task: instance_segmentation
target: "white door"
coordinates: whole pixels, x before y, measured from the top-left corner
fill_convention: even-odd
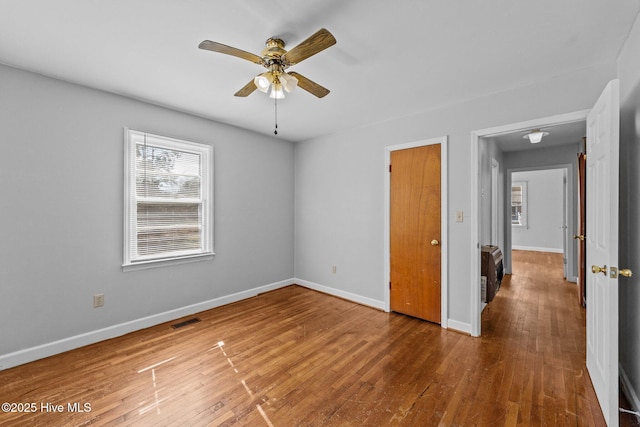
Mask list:
[[[586,248],[587,256],[586,292],[587,304],[587,368],[590,376],[607,425],[611,427],[619,425],[618,402],[618,280],[617,276],[618,256],[618,196],[619,150],[619,80],[613,80],[607,86],[587,117],[587,215]]]

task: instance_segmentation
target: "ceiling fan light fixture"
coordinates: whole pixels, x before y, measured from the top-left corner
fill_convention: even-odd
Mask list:
[[[254,83],[258,90],[264,93],[267,93],[269,89],[273,82],[273,76],[270,72],[266,72],[259,75],[254,78]]]
[[[535,144],[541,142],[542,138],[550,134],[548,132],[544,132],[539,129],[536,130],[533,130],[522,137],[525,139],[529,139],[530,143]]]
[[[278,83],[273,83],[270,90],[269,91],[269,97],[272,99],[284,99],[285,97],[282,84]]]
[[[293,91],[297,86],[298,82],[298,79],[286,73],[282,73],[279,77],[280,82],[285,91],[289,93]]]
[[[327,30],[322,28],[291,49],[285,51],[285,43],[282,39],[274,37],[268,39],[265,44],[265,48],[259,56],[246,51],[209,40],[202,41],[198,46],[199,48],[237,57],[265,67],[268,71],[258,75],[248,82],[239,90],[234,95],[238,97],[245,97],[257,90],[267,94],[269,98],[274,99],[275,113],[275,127],[274,134],[277,135],[277,111],[278,99],[285,98],[285,92],[292,92],[297,86],[319,98],[326,96],[330,91],[298,73],[289,74],[285,72],[288,67],[297,64],[337,43],[336,38]]]

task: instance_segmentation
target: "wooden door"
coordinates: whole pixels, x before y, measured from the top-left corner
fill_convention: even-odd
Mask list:
[[[586,178],[587,223],[586,240],[587,272],[586,276],[587,296],[587,344],[586,365],[605,419],[609,427],[619,426],[618,399],[618,215],[619,128],[619,80],[613,80],[607,86],[587,117],[587,141]]]
[[[578,242],[578,272],[579,294],[579,303],[582,307],[586,307],[586,286],[585,282],[586,278],[586,243],[584,239],[586,232],[586,155],[582,152],[578,157],[579,189],[579,217],[578,234],[573,238],[576,238]]]
[[[390,302],[391,310],[437,323],[441,321],[441,143],[395,151],[391,155],[390,200]]]

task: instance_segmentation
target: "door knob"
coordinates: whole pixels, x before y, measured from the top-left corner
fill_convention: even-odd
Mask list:
[[[434,238],[431,242],[432,247],[433,246],[437,246],[439,245],[439,241],[435,239]]]
[[[633,273],[632,272],[630,269],[620,269],[619,271],[619,275],[626,277],[631,277]]]
[[[585,236],[581,234],[582,235],[573,235],[573,239],[578,239],[582,241],[585,239]]]
[[[602,273],[606,276],[607,272],[607,266],[605,265],[602,267],[601,267],[594,265],[593,264],[591,270],[593,274]]]

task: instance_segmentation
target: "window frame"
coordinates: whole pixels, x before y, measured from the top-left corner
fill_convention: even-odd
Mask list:
[[[520,206],[521,208],[521,214],[519,223],[514,223],[513,219],[513,215],[511,215],[511,223],[512,227],[519,228],[528,228],[528,207],[527,200],[528,196],[527,181],[513,181],[511,184],[511,195],[510,199],[511,211],[512,213],[514,205],[513,198],[513,187],[521,186],[521,191],[522,193],[521,198],[522,198]]]
[[[124,206],[123,229],[123,271],[159,267],[169,265],[212,259],[215,254],[213,248],[213,147],[210,145],[124,128]],[[200,156],[201,175],[201,197],[197,202],[201,207],[201,234],[202,244],[200,250],[188,251],[179,255],[138,256],[134,251],[137,244],[137,209],[136,176],[136,145],[143,141],[149,145],[165,149],[193,153]],[[183,203],[194,203],[193,199]]]

